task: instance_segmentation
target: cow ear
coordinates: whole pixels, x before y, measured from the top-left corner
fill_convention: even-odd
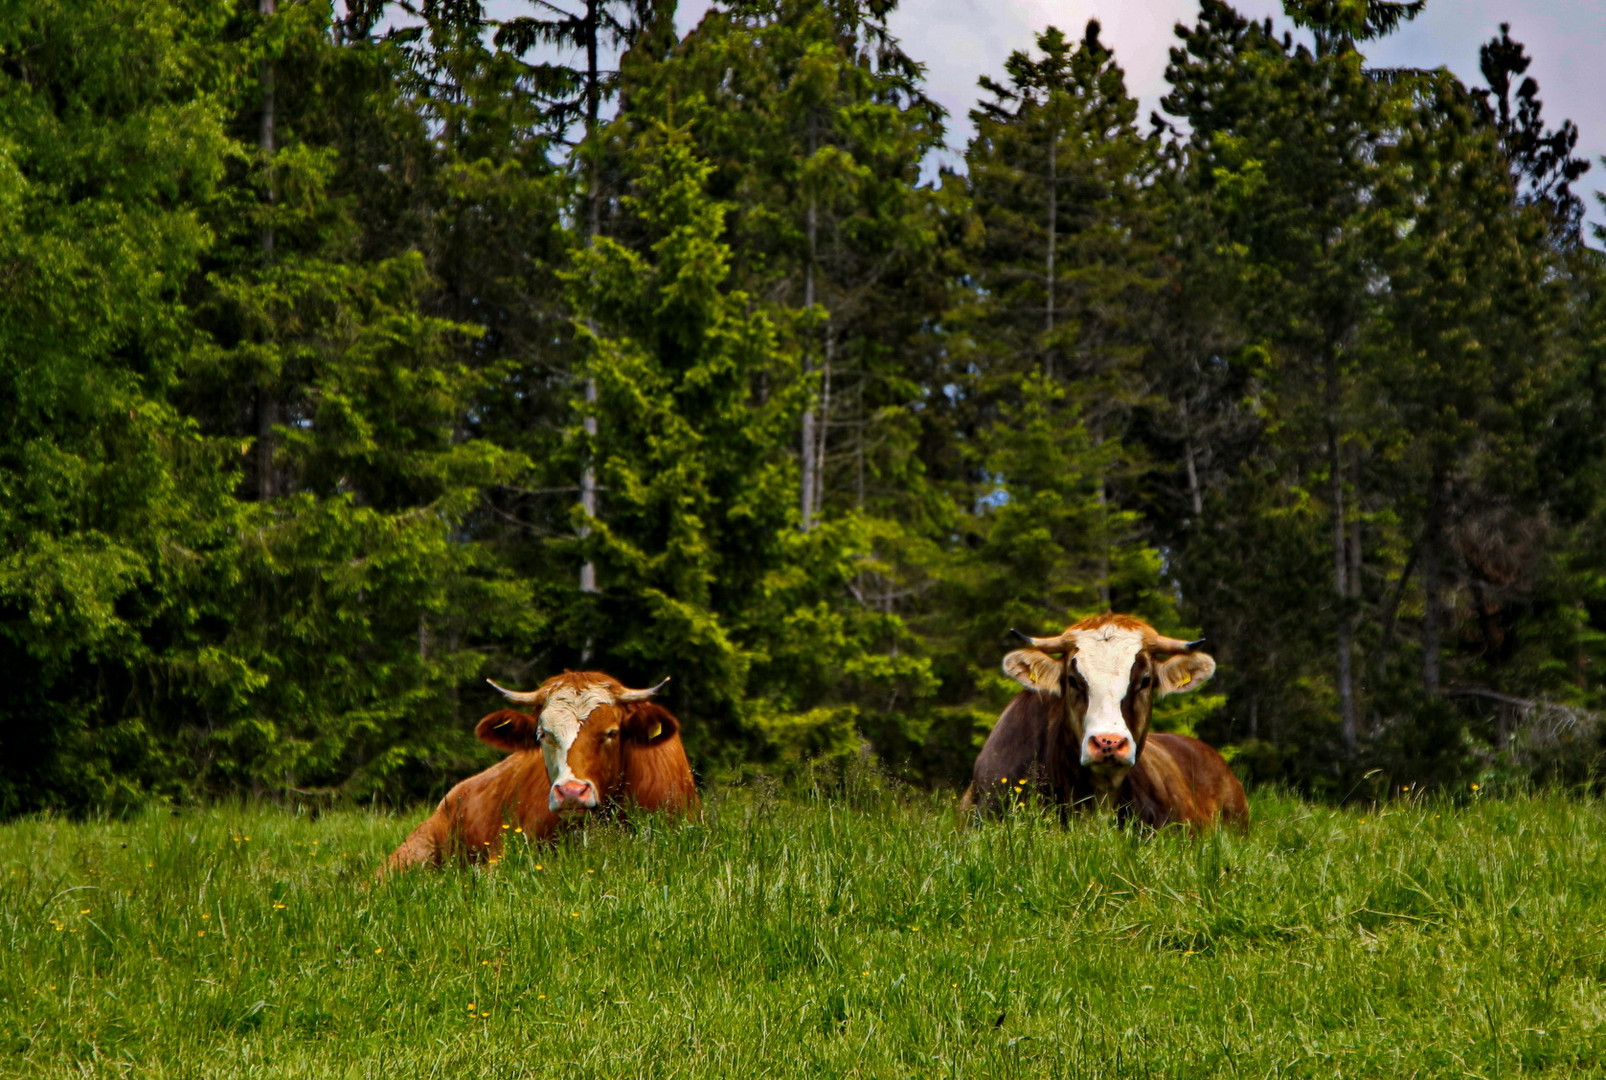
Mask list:
[[[1174,693],[1195,690],[1209,680],[1214,673],[1216,665],[1212,657],[1207,654],[1198,652],[1185,652],[1170,657],[1158,665],[1159,694],[1163,696]]]
[[[513,710],[500,710],[483,717],[476,726],[475,735],[483,742],[498,749],[510,752],[537,748],[539,744],[539,722],[537,718],[526,713]]]
[[[1048,654],[1035,649],[1022,649],[1007,654],[1002,663],[1003,672],[1029,690],[1057,695],[1061,692],[1060,684],[1063,673],[1063,661],[1057,660]]]
[[[679,732],[678,720],[663,706],[650,702],[643,702],[630,705],[622,725],[626,735],[635,742],[652,745],[665,741]]]

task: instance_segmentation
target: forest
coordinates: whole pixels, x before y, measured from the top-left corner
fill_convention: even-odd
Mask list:
[[[31,0],[0,7],[0,817],[230,798],[396,804],[430,796],[493,758],[471,729],[497,702],[485,679],[525,689],[564,669],[600,668],[637,687],[667,677],[695,767],[708,783],[881,775],[936,789],[956,785],[1014,687],[998,669],[1010,627],[1039,635],[1112,608],[1210,645],[1219,675],[1155,721],[1218,745],[1244,779],[1331,800],[1386,788],[1595,783],[1606,739],[1606,278],[1573,123],[1544,115],[1528,52],[1504,27],[1482,49],[1479,85],[1440,70],[1371,68],[1364,50],[1422,11],[1425,0],[1286,0],[1290,31],[1207,0],[1174,40],[1161,112],[1144,118],[1098,25],[1049,27],[978,87],[969,144],[948,144],[950,122],[887,25],[894,0],[724,0],[680,37],[671,0],[533,0],[505,19],[475,0]]]

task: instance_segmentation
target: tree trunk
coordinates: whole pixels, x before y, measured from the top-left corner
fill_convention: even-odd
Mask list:
[[[801,504],[801,520],[804,532],[814,528],[814,485],[818,484],[814,471],[819,460],[814,449],[817,435],[813,433],[820,416],[814,410],[814,395],[809,395],[808,407],[803,410],[803,444],[798,449],[798,461],[804,469],[798,500]],[[808,265],[803,266],[803,308],[814,307],[814,200],[808,199]],[[803,350],[803,377],[814,375],[814,357],[806,346]]]
[[[270,207],[275,200],[273,181],[272,162],[275,146],[276,102],[276,72],[272,60],[264,61],[261,74],[262,108],[259,135],[259,146],[267,179],[266,197]],[[271,256],[276,242],[271,218],[263,229],[261,245],[265,256]],[[259,12],[265,20],[274,15],[276,10],[276,0],[259,0]]]
[[[1198,528],[1202,523],[1202,496],[1196,462],[1196,453],[1190,411],[1185,396],[1181,403],[1181,416],[1183,423],[1185,460],[1191,506],[1194,517],[1194,527]]]
[[[1107,611],[1111,609],[1110,578],[1111,574],[1110,545],[1110,531],[1108,505],[1107,485],[1105,477],[1101,473],[1097,482],[1097,502],[1100,514],[1099,536],[1098,579],[1097,589],[1101,606]]]
[[[866,380],[862,372],[855,389],[857,394],[856,411],[857,415],[856,474],[856,508],[863,512],[866,502],[866,443],[868,439],[869,418],[865,415],[864,394]]]
[[[581,504],[583,513],[588,522],[597,516],[597,488],[595,468],[588,448],[581,479]],[[587,414],[582,419],[583,430],[593,444],[599,428],[594,409],[599,396],[595,379],[587,379],[585,389],[585,398],[587,405]],[[582,592],[593,593],[597,591],[595,563],[588,557],[583,563],[580,570],[579,587]],[[590,524],[581,524],[579,534],[583,540],[591,534]]]
[[[587,63],[585,139],[592,154],[591,161],[587,168],[588,176],[588,216],[587,243],[591,244],[600,231],[600,206],[601,196],[595,161],[595,147],[589,145],[594,137],[599,124],[600,104],[600,72],[598,55],[600,22],[599,6],[604,0],[587,0],[585,36]]]
[[[1350,470],[1352,501],[1354,505],[1349,512],[1350,530],[1348,545],[1349,568],[1348,577],[1349,596],[1353,600],[1359,600],[1362,592],[1362,569],[1364,554],[1362,517],[1358,506],[1361,488],[1360,478],[1359,449],[1351,447]]]
[[[274,474],[275,426],[282,421],[280,405],[273,388],[260,374],[255,389],[254,404],[256,495],[259,502],[271,499],[278,493]],[[276,70],[271,60],[265,60],[261,69],[262,107],[259,131],[259,148],[266,185],[265,198],[270,209],[275,200],[273,165],[276,136]],[[276,239],[271,215],[263,227],[260,240],[264,266],[272,261]],[[259,12],[265,22],[276,13],[276,0],[259,0]]]
[[[1424,594],[1424,615],[1422,637],[1422,684],[1427,695],[1436,696],[1440,691],[1442,640],[1445,617],[1443,587],[1444,482],[1437,468],[1430,482],[1423,538],[1422,583]]]
[[[817,521],[822,517],[823,496],[828,435],[831,419],[834,339],[828,323],[824,330],[824,353],[822,369],[822,391],[820,413],[816,428],[815,464],[813,482],[814,498],[812,520]]]
[[[592,142],[598,125],[600,104],[598,45],[599,16],[598,7],[601,0],[587,0],[585,38],[587,62],[585,143],[592,156],[586,165],[587,198],[588,202],[586,245],[591,249],[600,230],[600,187]],[[581,479],[581,506],[587,520],[595,518],[597,510],[597,480],[592,448],[588,445],[583,461]],[[583,430],[593,443],[598,431],[595,406],[598,399],[598,388],[594,378],[587,378],[585,385],[586,414],[582,419]],[[579,587],[583,593],[597,593],[595,563],[587,556],[579,570]],[[581,656],[582,661],[590,660],[591,644],[589,638]],[[583,540],[592,532],[588,524],[583,524],[578,533]]]
[[[1343,463],[1339,416],[1340,394],[1337,348],[1329,344],[1325,359],[1325,394],[1328,462],[1330,473],[1330,508],[1333,555],[1337,682],[1342,736],[1347,754],[1353,758],[1358,746],[1358,733],[1353,685],[1353,633],[1347,540]]]
[[[1048,188],[1045,287],[1046,294],[1045,309],[1045,336],[1044,375],[1051,380],[1055,375],[1054,352],[1052,337],[1055,327],[1055,287],[1056,283],[1055,264],[1057,241],[1057,129],[1050,132]]]
[[[273,459],[276,443],[274,428],[281,422],[280,403],[270,388],[259,384],[256,391],[255,412],[255,437],[254,459],[257,485],[256,498],[260,501],[266,501],[278,495]]]
[[[800,514],[801,528],[804,533],[811,531],[816,497],[818,456],[816,447],[818,414],[811,394],[802,416],[801,425],[800,463],[801,469]],[[817,206],[812,194],[806,212],[806,236],[808,251],[805,269],[804,296],[804,309],[812,308],[815,302],[815,271],[817,232]],[[814,373],[811,349],[805,348],[803,356],[803,373],[806,378]],[[813,153],[813,137],[811,132],[810,146]]]

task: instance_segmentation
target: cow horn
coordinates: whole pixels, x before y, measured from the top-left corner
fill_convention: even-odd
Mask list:
[[[1152,651],[1171,653],[1183,653],[1192,652],[1206,644],[1207,639],[1202,638],[1194,641],[1184,641],[1174,638],[1156,635],[1150,644]]]
[[[646,701],[656,694],[669,682],[670,678],[666,677],[662,682],[648,689],[626,689],[615,695],[615,701],[619,704],[635,703]]]
[[[1027,635],[1011,627],[1009,633],[1020,640],[1037,649],[1047,651],[1060,651],[1066,649],[1069,643],[1069,636],[1064,634],[1050,638],[1038,638]]]
[[[486,681],[510,701],[519,704],[536,704],[545,697],[540,690],[524,692],[510,690],[500,686],[488,678]]]

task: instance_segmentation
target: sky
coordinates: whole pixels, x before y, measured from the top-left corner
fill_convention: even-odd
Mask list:
[[[1140,99],[1144,121],[1165,93],[1164,73],[1177,22],[1193,22],[1198,0],[904,0],[889,21],[908,55],[926,65],[928,94],[949,111],[948,143],[960,151],[974,131],[967,115],[980,96],[976,80],[985,73],[1001,79],[1005,59],[1014,50],[1031,48],[1036,34],[1051,23],[1077,39],[1089,18],[1100,19],[1103,39],[1126,72],[1128,89]],[[1570,118],[1581,130],[1577,153],[1595,163],[1576,188],[1587,200],[1590,221],[1606,225],[1606,214],[1592,192],[1606,187],[1606,167],[1599,162],[1606,149],[1606,0],[1430,0],[1423,14],[1383,41],[1371,43],[1366,55],[1375,66],[1436,68],[1445,65],[1465,82],[1480,84],[1478,46],[1499,34],[1500,22],[1510,22],[1512,36],[1524,44],[1533,62],[1527,74],[1537,80],[1548,127]],[[1240,0],[1234,5],[1247,17],[1281,19],[1281,0]],[[682,0],[676,20],[682,33],[690,29],[708,8],[708,0]]]

